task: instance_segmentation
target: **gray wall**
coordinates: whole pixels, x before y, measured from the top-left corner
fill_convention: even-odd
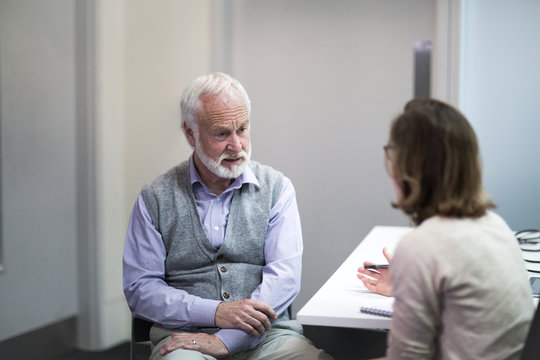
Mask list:
[[[245,86],[253,102],[252,125],[253,158],[283,171],[295,184],[303,230],[304,244],[302,290],[294,304],[295,313],[312,296],[375,225],[407,225],[408,221],[400,212],[391,208],[390,203],[394,198],[392,187],[384,168],[382,146],[386,144],[390,121],[413,96],[413,41],[418,40],[434,40],[435,24],[434,2],[430,0],[402,1],[344,1],[334,2],[318,0],[274,1],[245,1],[232,1],[231,14],[231,71]],[[356,280],[355,273],[351,273],[351,283]]]
[[[4,251],[4,272],[0,274],[0,340],[76,315],[77,303],[75,161],[75,69],[74,12],[73,3],[61,0],[42,2],[33,1],[1,0],[0,5],[0,69],[2,196],[2,236]]]
[[[483,157],[485,182],[486,189],[498,206],[497,212],[501,214],[515,230],[540,227],[540,63],[540,2],[536,0],[518,0],[510,2],[504,0],[480,1],[463,1],[462,21],[462,71],[460,91],[460,106],[477,132]]]

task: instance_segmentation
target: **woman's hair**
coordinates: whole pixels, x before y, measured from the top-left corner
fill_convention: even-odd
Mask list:
[[[407,103],[403,112],[392,122],[389,144],[393,176],[401,191],[401,197],[392,205],[408,214],[417,225],[424,220],[435,215],[455,217],[479,217],[485,214],[487,209],[495,207],[483,190],[480,155],[475,133],[468,121],[458,110],[449,105],[439,101],[430,99],[415,99]]]
[[[244,88],[239,81],[224,73],[216,72],[214,73],[202,75],[195,79],[183,92],[181,98],[180,105],[182,125],[185,123],[197,133],[198,127],[197,118],[201,103],[200,102],[201,97],[208,95],[218,95],[226,97],[231,97],[240,96],[244,101],[248,109],[248,116],[250,115],[251,109],[251,103],[248,95]]]

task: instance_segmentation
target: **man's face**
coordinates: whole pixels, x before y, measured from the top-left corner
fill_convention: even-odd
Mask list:
[[[216,176],[222,178],[233,179],[241,175],[247,166],[250,156],[250,138],[248,108],[241,97],[223,97],[207,96],[201,98],[201,108],[199,113],[198,134],[194,133],[193,138],[195,154],[206,169]]]

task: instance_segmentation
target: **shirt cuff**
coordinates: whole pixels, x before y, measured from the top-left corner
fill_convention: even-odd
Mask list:
[[[227,348],[230,356],[238,352],[246,350],[252,349],[265,339],[266,334],[260,337],[254,337],[249,335],[245,332],[241,330],[237,329],[223,329],[219,331],[214,335],[218,336]]]
[[[190,312],[191,324],[196,327],[215,327],[215,314],[217,307],[222,301],[202,298],[197,297],[193,303],[192,308]]]

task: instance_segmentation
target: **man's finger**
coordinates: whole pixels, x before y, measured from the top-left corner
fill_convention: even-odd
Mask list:
[[[249,330],[254,331],[252,335],[257,336],[261,336],[268,331],[271,327],[271,323],[268,317],[265,313],[255,309],[253,309],[250,313],[243,321],[249,328]]]
[[[253,326],[248,322],[247,321],[240,324],[239,324],[238,328],[244,331],[250,335],[252,336],[259,337],[263,335],[266,332],[257,330],[257,328]]]
[[[255,301],[253,305],[252,305],[254,309],[259,311],[263,313],[268,319],[273,320],[277,319],[277,315],[273,309],[268,305],[262,302]]]
[[[261,330],[265,332],[271,329],[271,322],[267,314],[260,312],[256,312],[253,316],[254,318],[261,327],[259,330]]]

